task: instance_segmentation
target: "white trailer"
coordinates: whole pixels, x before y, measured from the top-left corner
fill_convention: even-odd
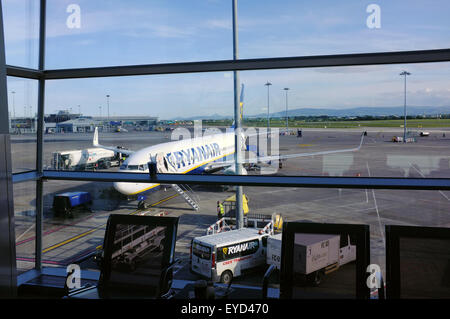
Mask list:
[[[267,264],[272,265],[274,265],[279,271],[281,268],[281,251],[282,237],[282,233],[271,236],[267,239],[267,247],[266,260]]]
[[[320,284],[324,276],[336,270],[341,266],[350,262],[356,260],[356,246],[351,244],[349,235],[341,240],[341,235],[315,234],[300,233],[295,235],[294,241],[293,262],[293,271],[316,286]],[[281,269],[281,253],[282,237],[280,233],[267,239],[267,251],[266,262],[270,265],[274,265],[277,269]]]
[[[83,169],[93,167],[97,164],[101,168],[108,168],[112,166],[119,166],[119,161],[114,151],[101,148],[89,148],[82,150],[73,150],[57,152],[54,152],[53,155],[52,165],[53,169]]]

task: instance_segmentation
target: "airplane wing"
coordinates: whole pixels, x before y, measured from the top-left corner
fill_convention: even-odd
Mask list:
[[[133,151],[132,151],[116,147],[112,146],[104,146],[99,144],[98,139],[98,128],[96,127],[95,129],[93,141],[93,146],[105,149],[114,151],[115,152],[124,154],[129,155],[130,155],[135,152]]]
[[[245,164],[265,162],[288,159],[292,158],[313,156],[333,154],[340,153],[348,152],[359,151],[362,146],[364,138],[364,134],[362,134],[359,146],[354,148],[335,150],[323,151],[307,153],[287,154],[283,155],[279,155],[256,157],[248,159],[243,159],[242,164]],[[235,160],[226,161],[213,163],[207,166],[211,169],[218,168],[224,168],[229,167],[235,164]]]

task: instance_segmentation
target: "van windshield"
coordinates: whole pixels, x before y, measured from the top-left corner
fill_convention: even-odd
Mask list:
[[[193,245],[193,254],[199,258],[209,260],[211,256],[211,248],[206,246],[204,246],[196,242],[194,242]]]

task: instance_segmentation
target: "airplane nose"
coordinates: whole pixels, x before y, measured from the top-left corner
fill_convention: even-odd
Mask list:
[[[134,184],[133,183],[119,182],[114,182],[113,187],[119,192],[125,195],[130,195],[134,193],[136,188]]]
[[[113,187],[119,192],[125,195],[135,195],[155,187],[159,185],[159,184],[136,183],[128,182],[113,182]]]

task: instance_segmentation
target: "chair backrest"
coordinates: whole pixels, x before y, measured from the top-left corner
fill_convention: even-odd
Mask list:
[[[104,243],[104,255],[99,282],[99,293],[105,297],[122,293],[126,296],[135,297],[158,298],[170,288],[170,276],[166,276],[167,269],[174,261],[174,256],[178,222],[178,218],[170,217],[142,216],[111,214],[109,218],[106,229]]]
[[[430,298],[434,299],[443,298],[450,299],[450,228],[386,225],[386,298],[391,299],[410,298],[419,298],[423,299]]]
[[[369,289],[366,283],[366,269],[370,262],[369,225],[331,224],[300,222],[286,222],[283,226],[280,281],[280,298],[287,299],[333,299],[352,298],[365,299],[369,298]]]

